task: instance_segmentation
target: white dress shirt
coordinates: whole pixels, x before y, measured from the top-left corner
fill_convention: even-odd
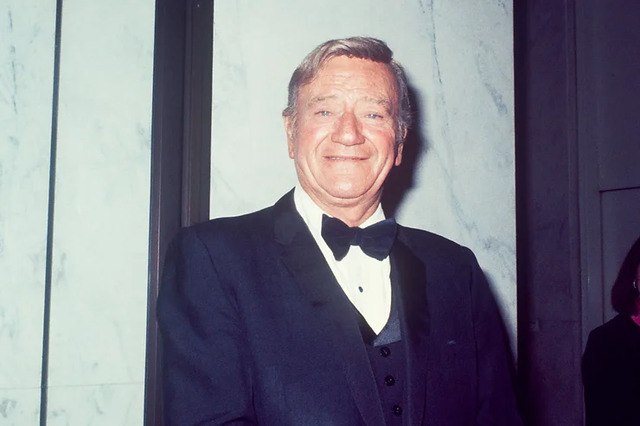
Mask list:
[[[294,193],[294,201],[297,210],[304,220],[339,284],[348,298],[364,318],[375,333],[379,334],[389,319],[391,304],[390,263],[388,257],[380,261],[363,253],[359,246],[351,246],[347,254],[341,261],[337,261],[321,235],[322,221],[322,215],[331,216],[316,205],[306,192],[297,184]],[[381,206],[379,205],[376,211],[360,226],[364,228],[385,219]]]

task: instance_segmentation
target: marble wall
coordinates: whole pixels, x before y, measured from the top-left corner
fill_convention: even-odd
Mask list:
[[[52,425],[133,425],[142,423],[146,305],[150,137],[154,1],[118,0],[106,3],[65,0],[63,6],[54,207],[51,228],[48,213],[56,3],[7,0],[0,7],[0,182],[0,425],[38,424],[43,343],[46,243],[48,232],[53,236],[47,422]],[[473,248],[501,299],[508,322],[515,331],[515,273],[512,20],[511,3],[497,0],[446,2],[403,0],[394,3],[366,0],[327,0],[321,8],[309,2],[227,0],[215,2],[212,173],[212,216],[240,214],[272,203],[295,183],[295,173],[288,157],[280,113],[286,102],[286,86],[291,72],[308,51],[328,38],[367,34],[386,40],[406,68],[417,99],[418,113],[414,144],[413,184],[396,212],[401,223],[438,232]]]
[[[0,4],[0,132],[0,355],[0,424],[37,424],[39,415],[41,374],[45,269],[51,127],[55,13],[55,4],[51,2],[37,6],[14,0]]]
[[[7,0],[0,7],[0,115],[0,354],[0,425],[38,425],[44,324],[49,321],[48,408],[46,415],[48,425],[142,425],[145,351],[150,165],[150,137],[154,19],[154,1],[119,0],[103,3],[65,0],[62,13],[59,91],[59,103],[52,107],[56,2],[27,2]],[[47,234],[52,232],[50,318],[43,318]],[[55,201],[52,218],[48,217],[49,171],[55,163]],[[57,118],[57,154],[51,163],[52,117]]]
[[[327,39],[358,35],[369,35],[385,40],[405,67],[416,97],[417,121],[411,147],[404,147],[415,160],[404,162],[413,168],[413,185],[406,193],[396,215],[401,223],[437,232],[472,248],[488,276],[502,304],[505,316],[514,337],[516,325],[516,292],[513,51],[512,3],[504,0],[441,2],[418,0],[403,0],[392,3],[367,0],[327,0],[321,5],[293,0],[265,1],[229,0],[215,2],[212,137],[211,213],[213,217],[239,214],[270,205],[295,184],[295,173],[286,151],[286,141],[280,113],[286,103],[286,89],[291,73],[308,51]]]

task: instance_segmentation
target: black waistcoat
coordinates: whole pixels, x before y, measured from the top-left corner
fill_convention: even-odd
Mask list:
[[[387,426],[401,426],[405,415],[402,404],[406,390],[406,359],[404,346],[402,340],[398,310],[396,304],[396,298],[392,296],[392,305],[388,322],[380,333],[376,335],[359,312],[354,308],[359,323],[360,329],[376,382],[382,408]]]

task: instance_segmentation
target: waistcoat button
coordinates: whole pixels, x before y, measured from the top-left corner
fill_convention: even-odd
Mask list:
[[[398,405],[394,405],[392,409],[393,414],[397,416],[400,416],[402,413],[402,408]]]

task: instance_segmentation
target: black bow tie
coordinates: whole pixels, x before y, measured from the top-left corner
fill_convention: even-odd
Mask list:
[[[351,245],[358,245],[365,254],[376,259],[381,260],[388,256],[396,236],[397,226],[394,219],[386,219],[363,229],[358,227],[350,227],[340,220],[323,214],[321,235],[333,253],[335,258],[339,261],[343,259],[348,252]]]

